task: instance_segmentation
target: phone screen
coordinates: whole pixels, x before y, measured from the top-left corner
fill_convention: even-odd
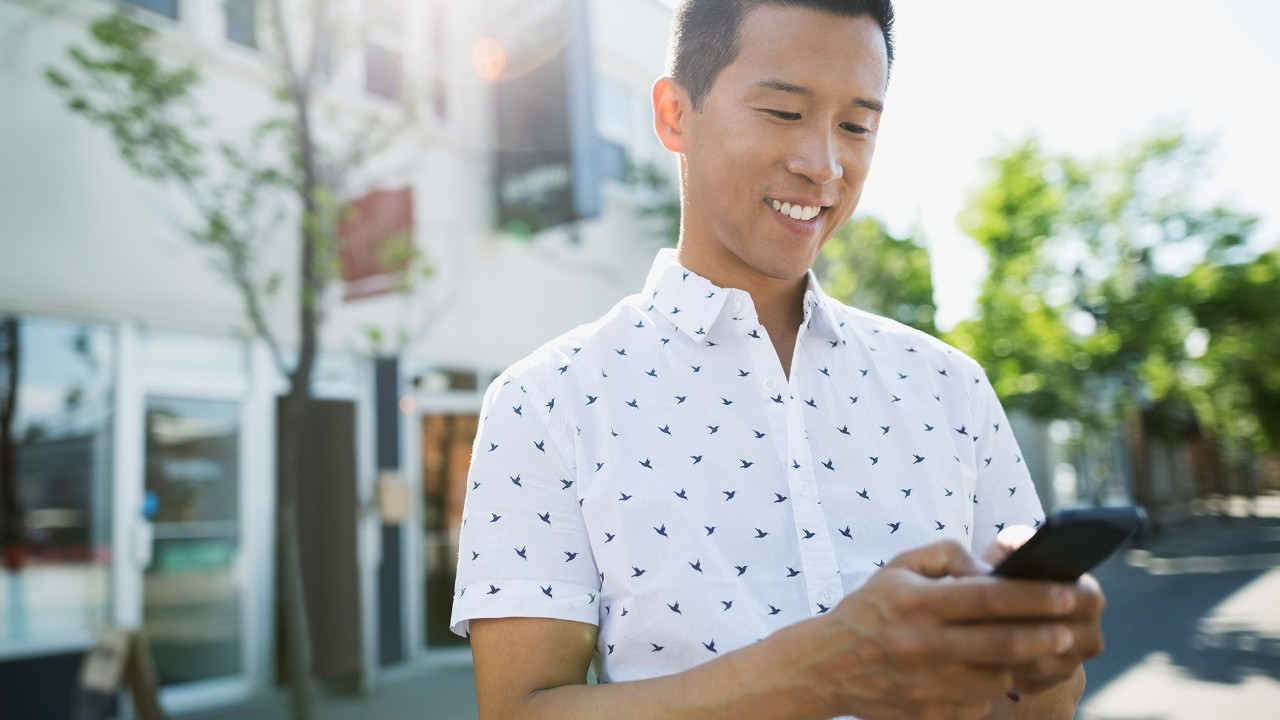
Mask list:
[[[1145,514],[1140,507],[1111,507],[1107,508],[1085,508],[1060,511],[1049,517],[1038,531],[1023,545],[1005,558],[993,571],[994,575],[1010,578],[1066,582],[1073,582],[1112,554],[1145,521]]]

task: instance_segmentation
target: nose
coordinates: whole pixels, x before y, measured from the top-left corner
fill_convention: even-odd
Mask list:
[[[825,185],[840,179],[845,172],[831,130],[817,128],[806,133],[799,146],[794,149],[787,161],[787,169],[794,174],[801,175],[819,185]]]

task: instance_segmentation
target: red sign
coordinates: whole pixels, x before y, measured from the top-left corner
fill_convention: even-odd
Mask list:
[[[341,275],[345,285],[344,298],[349,300],[385,294],[399,286],[409,263],[413,241],[413,194],[411,186],[396,190],[374,191],[350,203],[344,208],[339,224]]]

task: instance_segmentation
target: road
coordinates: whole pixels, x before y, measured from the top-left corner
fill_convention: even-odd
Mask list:
[[[1108,646],[1104,654],[1087,665],[1088,687],[1077,717],[1081,720],[1184,720],[1208,718],[1280,720],[1280,499],[1270,497],[1259,504],[1259,517],[1198,517],[1167,529],[1162,535],[1112,559],[1096,573],[1109,597],[1103,624]]]

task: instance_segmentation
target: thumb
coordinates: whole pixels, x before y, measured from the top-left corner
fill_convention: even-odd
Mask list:
[[[983,561],[994,566],[1026,542],[1036,532],[1034,528],[1024,525],[1013,525],[1001,531],[993,542],[984,551],[981,557]]]
[[[959,577],[984,574],[986,569],[974,559],[967,548],[952,539],[928,545],[902,554],[894,558],[887,566],[906,569],[928,578]]]

